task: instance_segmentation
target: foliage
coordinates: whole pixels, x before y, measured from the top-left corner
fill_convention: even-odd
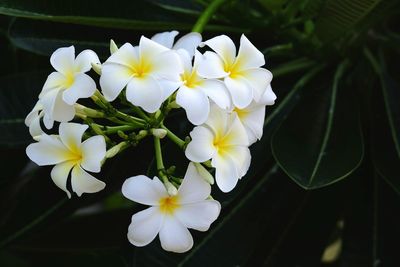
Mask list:
[[[400,237],[398,223],[400,180],[400,92],[398,71],[400,35],[396,30],[400,4],[395,0],[313,0],[291,1],[286,0],[226,1],[216,12],[205,28],[204,39],[225,32],[237,38],[243,31],[257,47],[262,48],[267,60],[267,67],[274,74],[273,87],[278,97],[276,106],[268,108],[263,139],[252,148],[254,157],[250,172],[241,181],[233,193],[227,196],[220,192],[214,192],[222,202],[225,211],[207,233],[197,234],[194,249],[183,255],[175,255],[161,251],[159,244],[136,249],[127,242],[125,233],[132,211],[141,209],[126,202],[121,198],[120,190],[123,180],[133,174],[153,172],[146,167],[152,160],[152,151],[145,151],[145,144],[127,152],[116,161],[106,165],[102,174],[108,186],[100,193],[66,201],[63,191],[55,190],[47,168],[37,169],[25,156],[25,147],[31,139],[23,120],[34,104],[48,71],[48,56],[59,46],[75,45],[77,50],[92,48],[104,59],[109,55],[108,42],[111,37],[118,43],[165,30],[189,31],[210,1],[158,0],[133,1],[123,0],[114,5],[100,1],[34,1],[0,0],[0,17],[0,114],[2,174],[0,178],[0,266],[140,266],[400,266],[395,247],[389,245]],[[340,255],[320,263],[326,246],[340,242]],[[180,113],[168,123],[183,136],[188,134],[188,125],[179,122]],[[173,147],[166,145],[171,164],[182,160]]]

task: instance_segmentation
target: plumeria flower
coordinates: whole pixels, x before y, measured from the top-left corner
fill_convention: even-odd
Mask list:
[[[103,65],[100,80],[100,84],[105,98],[109,101],[113,101],[121,92],[126,87],[126,98],[134,105],[141,107],[146,111],[152,113],[159,109],[163,101],[171,95],[177,88],[179,84],[179,76],[182,72],[182,67],[179,57],[176,52],[165,47],[147,38],[142,36],[138,46],[134,48],[131,44],[126,43],[110,56]]]
[[[104,189],[105,183],[97,179],[85,171],[99,173],[101,168],[101,162],[105,156],[106,152],[106,146],[104,137],[99,135],[91,137],[81,143],[82,136],[89,126],[75,123],[61,123],[59,127],[59,135],[52,135],[42,134],[39,142],[31,144],[27,147],[26,152],[30,159],[40,166],[51,165],[55,165],[51,172],[51,177],[54,183],[61,189],[66,192],[70,199],[71,195],[67,188],[67,178],[71,170],[71,183],[72,191],[80,196],[84,193],[94,193]]]
[[[235,112],[245,128],[248,136],[250,145],[261,139],[263,132],[265,116],[265,105],[273,105],[275,101],[276,97],[272,90],[270,85],[267,89],[261,98],[259,102],[252,101],[246,108],[240,109],[235,107],[233,110]]]
[[[44,116],[43,109],[43,105],[39,102],[37,102],[30,113],[29,113],[25,119],[25,124],[28,128],[29,126],[29,131],[34,140],[38,141],[39,138],[43,131],[40,125],[40,121],[43,116]]]
[[[260,67],[266,63],[263,55],[243,34],[241,37],[239,50],[236,56],[236,48],[232,40],[227,35],[221,35],[204,42],[202,45],[206,45],[213,49],[215,52],[208,51],[204,53],[204,60],[199,64],[198,71],[199,75],[207,79],[218,78],[222,78],[232,97],[233,104],[239,108],[244,108],[250,104],[252,100],[259,101],[272,79],[272,75],[270,71]]]
[[[179,188],[176,195],[170,195],[161,181],[156,177],[151,179],[143,175],[135,176],[130,178],[125,181],[122,187],[122,192],[124,196],[133,201],[143,204],[152,206],[144,210],[133,215],[131,223],[128,229],[128,239],[133,245],[141,247],[150,243],[158,234],[160,239],[161,245],[164,250],[180,253],[186,252],[192,248],[193,244],[193,239],[188,229],[194,229],[200,231],[207,231],[218,216],[221,208],[220,203],[214,200],[208,199],[211,191],[210,185],[201,177],[193,163],[190,163],[182,183]]]
[[[204,125],[198,126],[193,129],[190,134],[192,140],[188,145],[185,151],[186,158],[194,162],[204,162],[211,159],[211,164],[216,170],[216,182],[219,188],[224,192],[229,192],[235,187],[239,179],[246,174],[250,164],[251,158],[250,152],[248,147],[249,143],[248,137],[245,129],[241,123],[236,113],[229,113],[213,105],[208,119]]]
[[[43,106],[44,114],[44,123],[47,129],[52,128],[54,121],[65,122],[72,120],[75,114],[74,105],[78,99],[92,96],[96,89],[96,85],[93,79],[85,73],[89,71],[92,63],[98,64],[100,62],[97,55],[91,50],[83,50],[75,59],[75,50],[74,46],[57,49],[50,58],[50,62],[56,71],[51,73],[48,77],[39,96],[40,101]]]
[[[177,31],[172,31],[168,32],[164,32],[155,34],[151,39],[152,40],[170,49],[177,50],[183,49],[184,50],[188,53],[191,58],[194,54],[196,49],[201,42],[202,38],[201,34],[200,34],[196,32],[191,32],[183,36],[174,43],[175,37],[180,33]]]
[[[185,109],[189,121],[195,125],[203,124],[207,120],[210,109],[210,99],[222,109],[226,109],[230,108],[231,104],[230,96],[223,82],[215,79],[205,79],[199,76],[197,72],[199,59],[203,56],[197,51],[196,51],[194,63],[192,68],[192,59],[187,55],[189,54],[183,52],[179,53],[185,70],[181,76],[182,83],[177,92],[176,99],[176,103]]]

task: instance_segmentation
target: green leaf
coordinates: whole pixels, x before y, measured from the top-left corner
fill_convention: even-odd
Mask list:
[[[400,86],[396,80],[388,73],[385,60],[383,54],[381,53],[379,62],[374,62],[375,66],[375,70],[379,76],[381,87],[381,92],[377,91],[374,92],[374,111],[372,114],[372,156],[375,167],[377,171],[396,191],[400,193],[400,170],[399,166],[400,162],[400,108],[398,104],[400,97]]]
[[[44,0],[29,2],[21,0],[3,0],[0,4],[0,14],[17,17],[33,19],[93,26],[107,28],[134,29],[142,31],[147,30],[169,30],[173,29],[180,30],[190,30],[193,24],[197,18],[196,11],[188,11],[192,8],[188,7],[183,11],[178,8],[173,8],[174,5],[155,3],[152,1],[135,1],[123,0],[111,5],[106,1],[93,1],[95,0],[84,1],[74,0],[63,2]],[[229,30],[238,31],[234,27],[214,25],[208,25],[207,30]]]
[[[304,188],[311,189],[322,187],[335,182],[349,175],[360,163],[363,157],[363,144],[358,113],[354,104],[347,92],[342,81],[346,63],[342,63],[337,70],[332,85],[325,85],[321,86],[319,82],[312,87],[308,87],[304,94],[303,98],[289,116],[276,131],[272,140],[272,148],[274,156],[281,168],[297,183]]]
[[[43,85],[46,78],[46,74],[41,72],[32,72],[34,73],[19,74],[0,78],[0,129],[1,133],[0,140],[0,146],[5,147],[23,146],[32,141],[32,139],[27,128],[24,123],[24,119],[33,107],[37,100],[38,95]]]
[[[386,1],[380,0],[329,0],[325,2],[325,7],[322,9],[316,22],[316,34],[323,42],[328,42],[342,36],[347,33],[352,33],[355,28],[365,23],[376,15],[379,9],[386,8],[386,6],[391,0]],[[383,13],[379,18],[384,18],[385,13]]]

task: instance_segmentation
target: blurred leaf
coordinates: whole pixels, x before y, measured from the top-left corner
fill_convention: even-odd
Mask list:
[[[292,113],[282,124],[275,133],[272,140],[272,148],[275,159],[285,172],[297,183],[304,188],[312,189],[328,185],[346,177],[359,165],[363,157],[363,144],[358,113],[354,104],[343,86],[343,73],[347,64],[342,63],[337,70],[332,86],[321,87],[317,85],[313,88],[309,87],[304,93],[304,99],[297,106]]]
[[[0,130],[2,133],[0,137],[0,146],[4,147],[23,146],[30,142],[32,139],[27,128],[24,123],[24,119],[36,103],[38,94],[42,87],[46,78],[46,74],[39,72],[32,72],[34,73],[19,74],[0,78]]]
[[[390,2],[395,2],[390,0],[385,1],[379,0],[327,0],[324,7],[321,11],[316,22],[316,35],[324,42],[328,42],[342,36],[347,33],[354,33],[353,30],[358,26],[364,23],[369,19],[376,16],[378,10],[383,6],[383,7]],[[384,18],[385,13],[382,13],[380,19]]]
[[[124,0],[112,5],[105,1],[85,1],[73,0],[66,2],[43,0],[28,2],[21,0],[3,0],[0,4],[0,14],[17,17],[68,23],[97,26],[97,27],[127,29],[146,30],[169,30],[173,29],[180,30],[190,30],[197,17],[196,11],[190,12],[191,7],[196,5],[188,5],[184,10],[174,7],[173,1],[163,1],[163,5],[159,2],[146,0],[142,1],[136,1],[132,5],[132,1]],[[234,27],[228,26],[208,25],[207,30],[229,30],[238,31]]]
[[[396,191],[400,193],[400,170],[399,166],[400,162],[400,108],[398,102],[400,98],[400,87],[396,80],[389,75],[383,54],[381,54],[379,64],[377,61],[375,68],[380,79],[381,91],[374,91],[374,110],[372,114],[372,156],[375,167],[377,171]]]

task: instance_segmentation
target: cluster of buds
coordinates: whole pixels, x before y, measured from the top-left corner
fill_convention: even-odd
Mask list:
[[[95,193],[105,188],[106,184],[90,174],[100,172],[103,163],[149,136],[154,138],[154,148],[158,174],[153,179],[140,174],[129,178],[122,184],[122,193],[126,198],[150,207],[133,215],[128,231],[128,239],[135,246],[146,246],[158,235],[163,249],[174,252],[187,252],[193,245],[193,240],[188,228],[206,232],[219,215],[222,206],[210,196],[215,175],[216,184],[222,192],[230,192],[248,171],[251,161],[249,146],[262,137],[265,114],[265,106],[274,104],[276,97],[271,88],[272,73],[261,67],[266,63],[263,54],[242,34],[238,51],[230,38],[223,34],[203,42],[200,34],[192,32],[174,41],[179,32],[173,31],[156,34],[150,39],[142,36],[137,47],[127,43],[119,47],[112,41],[110,47],[111,56],[102,64],[93,50],[85,50],[75,57],[74,46],[56,49],[49,60],[55,70],[48,77],[39,96],[38,102],[26,118],[26,123],[35,142],[27,147],[26,151],[29,158],[40,166],[54,165],[50,175],[54,183],[70,197],[74,191],[78,197],[85,193]],[[189,161],[184,178],[177,177],[164,166],[160,141],[165,136],[181,148]],[[190,123],[194,125],[189,137],[181,139],[164,125],[165,117],[182,107]],[[93,69],[100,77],[98,87],[93,78],[86,73]],[[48,134],[55,122],[59,123],[58,134]],[[87,98],[84,106],[76,101]]]

